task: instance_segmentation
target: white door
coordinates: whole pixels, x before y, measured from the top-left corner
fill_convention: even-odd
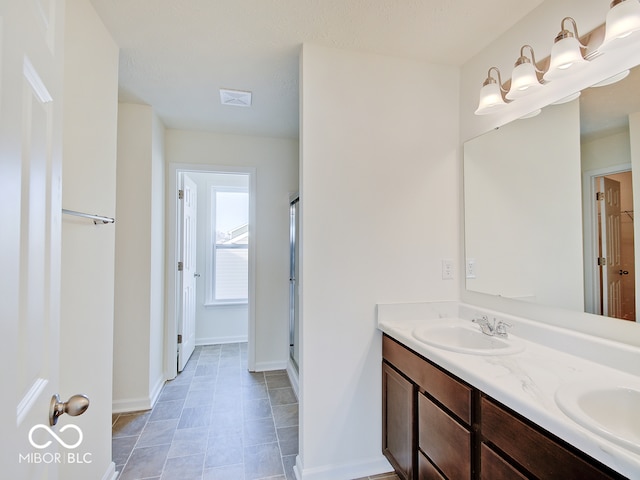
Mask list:
[[[2,366],[3,390],[9,412],[0,430],[2,477],[14,479],[58,479],[58,460],[66,451],[55,438],[52,432],[68,444],[75,443],[74,432],[60,432],[58,428],[49,429],[50,400],[58,388],[59,348],[61,205],[61,167],[63,32],[64,2],[55,0],[3,0],[0,4],[0,113],[0,256],[2,268],[0,283],[1,298],[0,307],[3,329]]]
[[[178,326],[178,371],[182,371],[194,350],[195,344],[196,289],[196,280],[198,276],[196,269],[197,196],[197,185],[188,175],[182,174],[181,215],[182,220],[181,245],[181,255],[182,269],[180,277],[181,287],[181,316]]]
[[[604,177],[600,177],[600,190],[603,194],[601,198],[601,217],[600,224],[601,250],[605,258],[605,264],[601,266],[602,284],[602,290],[603,314],[611,317],[620,318],[622,311],[621,277],[619,272],[622,270],[621,265],[620,212],[620,182]]]

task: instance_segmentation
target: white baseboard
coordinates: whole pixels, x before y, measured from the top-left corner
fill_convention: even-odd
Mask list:
[[[214,345],[220,344],[239,343],[247,343],[248,339],[247,335],[242,335],[238,336],[232,336],[214,337],[210,337],[196,338],[195,346]]]
[[[166,381],[164,377],[161,374],[156,380],[155,384],[154,384],[150,394],[151,406],[153,407],[157,401],[162,391],[162,389]]]
[[[293,470],[297,480],[347,480],[392,472],[393,468],[384,456],[381,453],[379,457],[361,461],[335,465],[329,465],[306,469],[303,467],[300,455],[296,456],[296,463]]]
[[[273,361],[271,362],[256,362],[255,367],[255,372],[261,372],[279,370],[287,370],[287,361]]]
[[[156,381],[148,397],[143,397],[127,399],[115,399],[112,403],[112,413],[123,413],[137,411],[143,411],[150,410],[155,404],[161,392],[165,382],[164,378],[161,375]]]
[[[116,471],[116,467],[114,462],[111,462],[108,467],[106,472],[105,473],[102,478],[102,480],[116,480],[118,475],[118,472]]]

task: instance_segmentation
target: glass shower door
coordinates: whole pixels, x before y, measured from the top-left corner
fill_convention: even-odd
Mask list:
[[[296,194],[291,196],[290,203],[290,263],[289,286],[290,306],[289,310],[290,324],[290,355],[291,361],[296,371],[298,371],[300,347],[299,342],[299,312],[298,289],[297,281],[299,270],[299,196]]]

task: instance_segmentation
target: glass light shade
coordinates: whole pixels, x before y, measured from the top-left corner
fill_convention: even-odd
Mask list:
[[[602,44],[597,50],[604,51],[610,47],[612,42],[619,39],[623,39],[640,30],[640,2],[637,0],[625,0],[614,5],[607,14],[605,24],[605,36]]]
[[[577,69],[585,66],[589,63],[583,57],[580,48],[580,42],[574,37],[567,37],[557,41],[552,47],[550,65],[548,70],[543,77],[546,81],[551,81],[555,79],[570,75]]]
[[[492,113],[506,105],[503,99],[499,84],[494,82],[492,83],[488,83],[481,88],[479,104],[477,109],[475,112],[476,115],[482,115]]]
[[[542,86],[539,82],[535,68],[532,63],[524,62],[515,67],[512,73],[510,91],[506,94],[506,98],[511,100],[523,97]]]

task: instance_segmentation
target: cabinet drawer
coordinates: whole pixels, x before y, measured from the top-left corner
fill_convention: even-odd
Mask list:
[[[463,384],[434,366],[394,340],[385,335],[383,339],[383,357],[406,375],[422,389],[438,400],[456,415],[464,422],[470,425],[471,421],[471,388]]]
[[[418,469],[419,473],[418,480],[446,480],[438,471],[429,461],[422,452],[418,452]]]
[[[526,480],[526,477],[520,473],[510,465],[496,453],[490,449],[484,442],[481,446],[481,465],[480,480]]]
[[[418,394],[419,447],[444,474],[451,480],[470,479],[471,473],[471,433],[452,418],[423,394]]]
[[[549,437],[525,423],[512,414],[483,396],[481,400],[481,430],[485,441],[490,442],[537,478],[565,480],[574,479],[579,480],[612,478],[596,467],[591,465]]]

